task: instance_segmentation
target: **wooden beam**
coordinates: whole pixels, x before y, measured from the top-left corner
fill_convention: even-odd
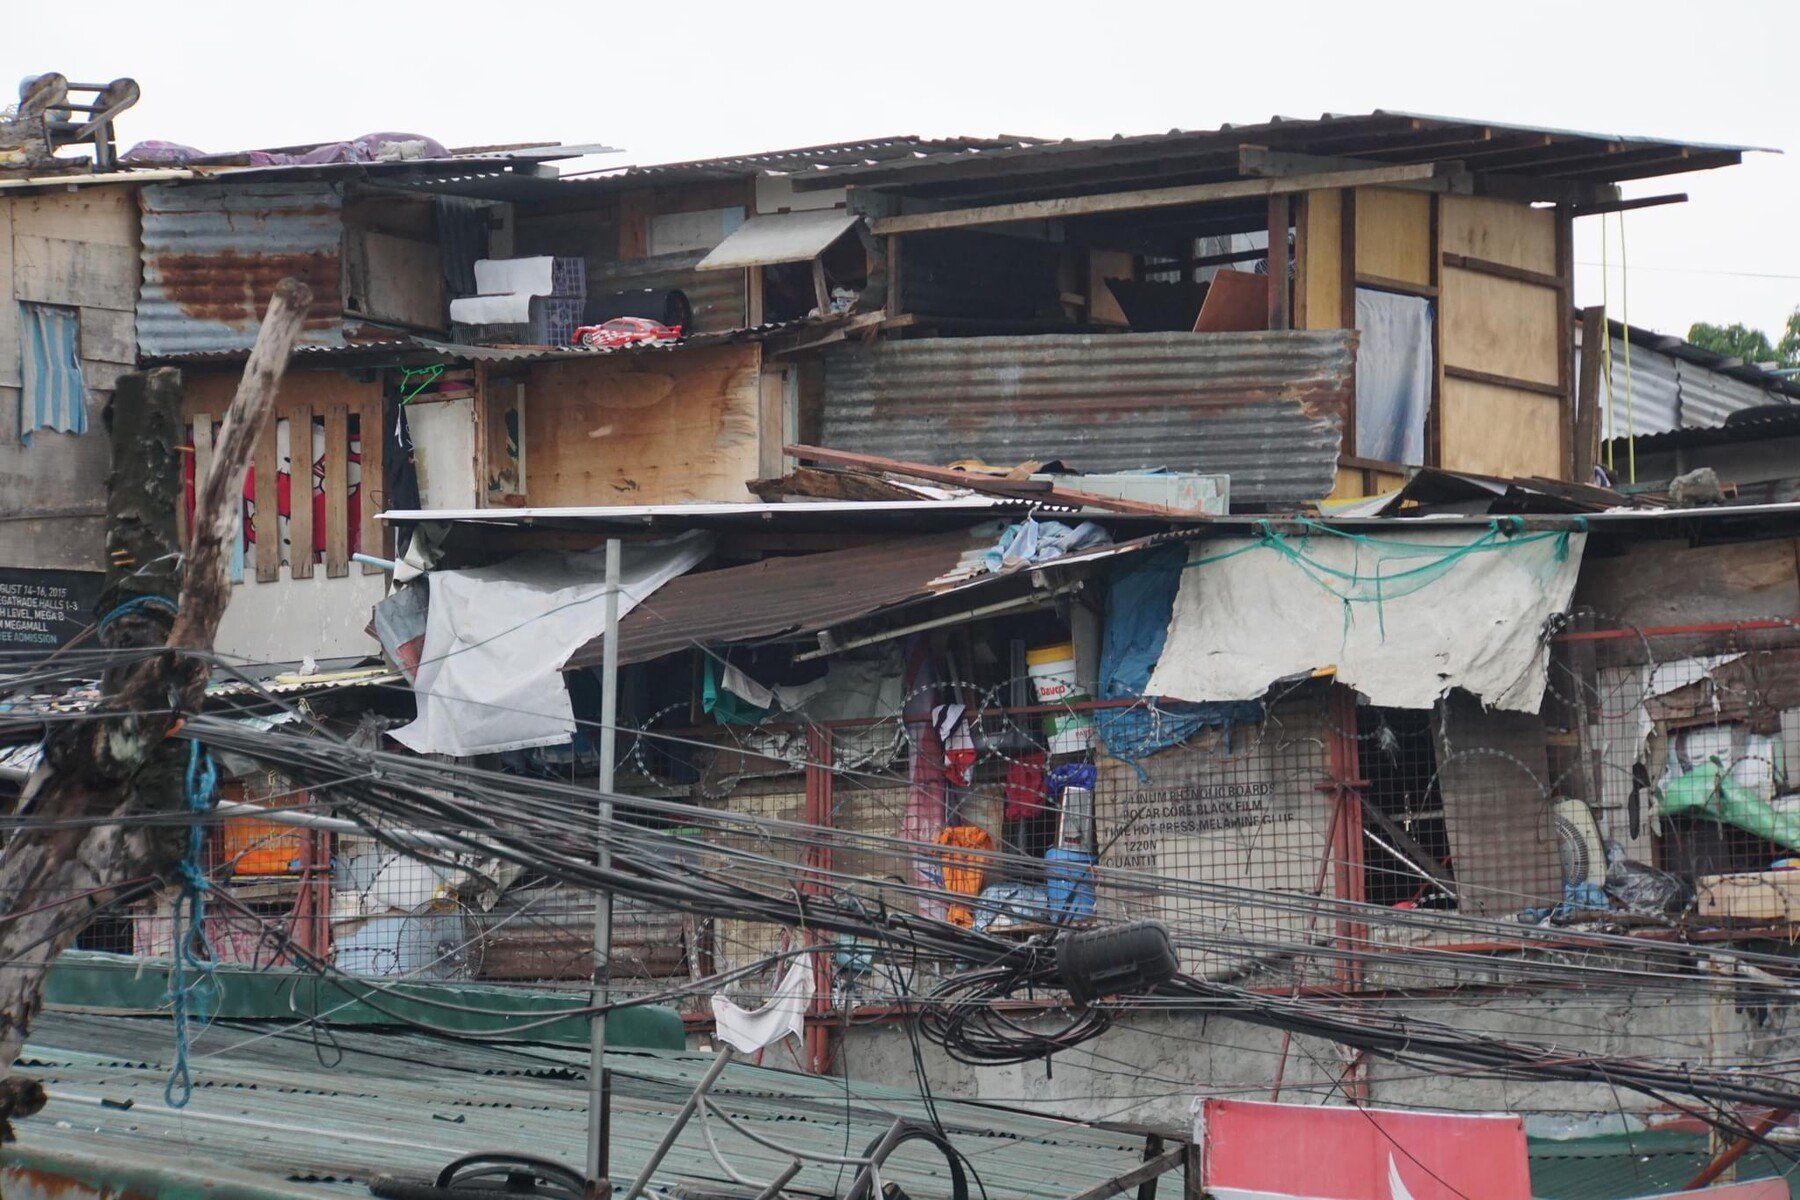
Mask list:
[[[1268,202],[1268,259],[1266,328],[1273,331],[1286,331],[1290,324],[1289,289],[1290,259],[1288,234],[1291,216],[1291,198],[1288,194],[1270,195]]]
[[[1094,507],[1118,514],[1164,518],[1192,518],[1199,514],[1157,505],[1097,495],[1032,479],[1008,479],[916,463],[799,444],[784,446],[784,453],[790,457],[865,470],[886,472],[969,489],[981,493],[1016,499],[1026,498],[1073,507]]]
[[[1373,168],[1266,179],[1252,179],[965,208],[885,218],[872,222],[871,231],[878,236],[1039,220],[1047,220],[1255,198],[1329,188],[1394,185],[1433,179],[1440,173],[1434,164],[1391,164]]]
[[[253,514],[253,527],[256,538],[255,553],[255,578],[259,583],[277,580],[282,556],[278,507],[278,469],[275,420],[268,420],[262,427],[254,446],[254,484],[255,510]]]
[[[1538,202],[1561,204],[1595,204],[1616,201],[1619,197],[1619,189],[1615,184],[1556,179],[1547,179],[1501,174],[1479,173],[1474,176],[1474,192],[1478,195],[1527,203]]]
[[[1602,383],[1603,349],[1610,335],[1603,306],[1592,306],[1581,310],[1582,348],[1573,441],[1573,482],[1587,484],[1593,481],[1598,449],[1598,409]]]
[[[822,319],[830,314],[830,298],[829,289],[821,257],[815,257],[811,262],[811,273],[818,313]]]
[[[312,472],[312,414],[310,405],[301,404],[289,407],[286,415],[289,427],[290,475],[289,567],[292,578],[311,578],[314,573],[314,536]]]
[[[1573,222],[1569,206],[1565,204],[1554,209],[1556,274],[1548,285],[1554,290],[1558,316],[1556,348],[1559,394],[1559,463],[1569,479],[1584,485],[1591,483],[1591,476],[1585,479],[1575,474],[1576,392],[1573,370],[1573,326],[1567,315],[1574,309]]]
[[[1355,274],[1354,281],[1356,286],[1376,290],[1430,299],[1436,299],[1439,290],[1435,285],[1418,283],[1365,273]]]
[[[1558,384],[1540,382],[1450,365],[1445,365],[1444,370],[1446,377],[1561,398],[1564,392]]]
[[[1187,1158],[1185,1145],[1150,1160],[1138,1167],[1076,1195],[1072,1200],[1105,1200],[1176,1169],[1184,1164]]]
[[[1689,198],[1687,193],[1675,193],[1595,204],[1573,206],[1572,215],[1577,218],[1687,202]]]
[[[1566,285],[1564,278],[1556,274],[1531,270],[1481,258],[1447,252],[1442,255],[1442,265],[1454,268],[1549,288],[1561,288]]]

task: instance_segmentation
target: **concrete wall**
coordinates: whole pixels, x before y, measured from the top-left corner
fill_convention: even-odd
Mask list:
[[[97,570],[103,568],[103,501],[110,450],[101,415],[117,378],[136,362],[135,311],[140,279],[139,218],[134,189],[120,185],[0,197],[0,276],[8,288],[0,298],[0,567]],[[80,436],[40,428],[27,448],[20,440],[21,369],[19,305],[22,301],[69,306],[79,309],[81,361],[88,392],[88,431]]]
[[[929,1041],[921,1043],[933,1094],[1052,1111],[1072,1118],[1185,1128],[1191,1101],[1198,1095],[1267,1101],[1281,1052],[1281,1033],[1219,1016],[1148,1014],[1124,1020],[1099,1038],[1055,1057],[1049,1072],[1043,1063],[979,1068],[955,1062]],[[1800,1015],[1789,1009],[1737,1011],[1729,995],[1718,1005],[1697,991],[1670,998],[1636,996],[1622,991],[1578,991],[1530,996],[1472,995],[1464,1000],[1384,1001],[1383,1013],[1446,1023],[1491,1035],[1614,1055],[1648,1055],[1675,1062],[1705,1062],[1710,1052],[1721,1060],[1777,1062],[1800,1052]],[[1581,1114],[1622,1113],[1635,1117],[1664,1107],[1649,1098],[1603,1085],[1485,1079],[1374,1060],[1368,1068],[1372,1104],[1460,1111],[1519,1111],[1534,1120],[1534,1132],[1555,1133]],[[911,1045],[903,1026],[888,1024],[850,1027],[838,1067],[856,1079],[910,1088],[916,1080]],[[1345,1102],[1335,1083],[1347,1061],[1335,1044],[1295,1037],[1286,1060],[1281,1100],[1294,1103]]]

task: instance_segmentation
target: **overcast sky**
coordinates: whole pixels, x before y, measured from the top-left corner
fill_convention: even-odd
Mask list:
[[[1644,0],[1612,5],[1336,2],[1268,5],[930,2],[561,4],[443,0],[428,5],[95,0],[74,10],[23,4],[0,48],[0,80],[54,69],[82,82],[133,76],[144,98],[120,123],[122,141],[169,139],[212,151],[331,140],[379,130],[425,133],[451,146],[544,139],[618,146],[616,162],[651,162],[901,133],[1097,137],[1381,108],[1499,121],[1800,150],[1800,94],[1784,61],[1800,43],[1800,3]],[[1611,218],[1611,309],[1638,324],[1682,335],[1693,320],[1742,321],[1775,334],[1800,299],[1800,158],[1757,153],[1737,167],[1627,186],[1627,196],[1687,191],[1691,202],[1625,216],[1629,277],[1621,275],[1618,218]],[[1600,302],[1600,217],[1577,223],[1578,302]]]

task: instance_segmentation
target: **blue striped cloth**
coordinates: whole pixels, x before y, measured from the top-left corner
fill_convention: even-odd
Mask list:
[[[31,432],[44,427],[79,435],[87,430],[86,394],[79,356],[79,318],[76,309],[30,303],[21,303],[21,343],[24,392],[21,407],[21,443],[31,445]]]

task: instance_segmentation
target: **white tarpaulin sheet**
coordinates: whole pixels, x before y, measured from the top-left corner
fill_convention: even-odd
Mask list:
[[[415,684],[419,718],[392,736],[417,752],[464,756],[567,742],[576,730],[570,699],[559,670],[574,650],[604,632],[605,561],[603,552],[522,555],[491,567],[430,573],[425,640]],[[622,549],[620,616],[632,610],[665,583],[696,566],[712,549],[709,535],[691,533],[669,542],[624,545]]]
[[[1277,679],[1326,668],[1378,706],[1428,709],[1451,688],[1461,687],[1492,707],[1536,713],[1546,685],[1547,652],[1540,639],[1548,618],[1565,610],[1571,600],[1585,540],[1585,533],[1504,533],[1463,527],[1350,538],[1325,532],[1248,541],[1208,541],[1194,546],[1174,603],[1166,643],[1146,690],[1151,695],[1194,702],[1258,699]]]

